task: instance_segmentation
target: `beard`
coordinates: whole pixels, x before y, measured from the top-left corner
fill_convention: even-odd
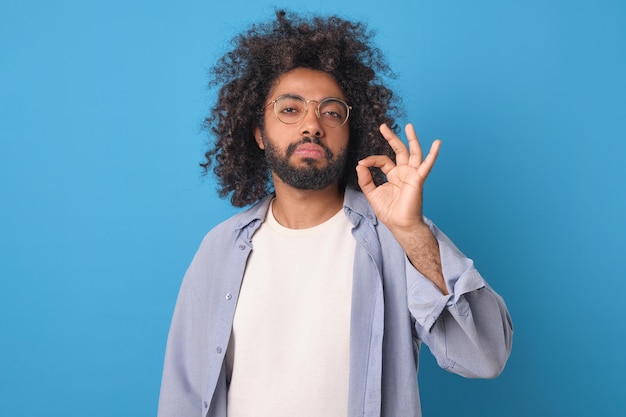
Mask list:
[[[335,156],[332,151],[316,138],[306,137],[295,143],[290,144],[287,149],[284,156],[280,155],[279,151],[263,132],[262,138],[264,143],[266,160],[270,170],[288,185],[300,190],[320,190],[339,182],[343,175],[346,164],[347,156],[347,149],[343,149],[339,154]],[[322,147],[325,153],[327,164],[323,167],[316,167],[317,160],[313,158],[303,158],[304,166],[298,167],[293,165],[289,162],[289,158],[293,155],[297,147],[306,143],[312,143]]]

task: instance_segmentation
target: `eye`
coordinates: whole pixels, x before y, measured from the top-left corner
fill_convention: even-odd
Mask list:
[[[290,113],[298,113],[299,111],[299,109],[292,107],[285,107],[281,108],[280,112],[283,113],[289,114]]]
[[[296,116],[303,112],[305,107],[305,104],[303,100],[297,97],[284,96],[276,100],[276,108],[277,112],[283,115],[288,116]]]
[[[342,117],[340,113],[335,111],[329,110],[325,110],[323,114],[324,115],[335,118],[340,118]]]
[[[347,113],[347,109],[346,105],[342,102],[338,100],[334,99],[329,99],[322,102],[320,106],[320,115],[327,118],[342,120],[345,119]]]

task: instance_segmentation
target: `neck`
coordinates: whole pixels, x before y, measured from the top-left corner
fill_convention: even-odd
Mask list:
[[[291,187],[275,179],[274,183],[276,196],[273,205],[273,212],[274,216],[279,223],[287,228],[298,229],[310,228],[320,224],[329,219],[339,211],[343,205],[343,192],[336,183],[322,190],[299,190]]]

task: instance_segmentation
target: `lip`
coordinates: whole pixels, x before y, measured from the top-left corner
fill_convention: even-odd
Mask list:
[[[326,153],[325,149],[320,146],[316,144],[310,143],[306,143],[298,146],[294,151],[292,155],[310,158],[326,158]]]

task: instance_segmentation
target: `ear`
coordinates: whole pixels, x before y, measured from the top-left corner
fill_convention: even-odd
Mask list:
[[[257,144],[261,150],[265,150],[265,148],[263,143],[263,139],[261,129],[257,126],[256,125],[253,129],[253,135]]]

